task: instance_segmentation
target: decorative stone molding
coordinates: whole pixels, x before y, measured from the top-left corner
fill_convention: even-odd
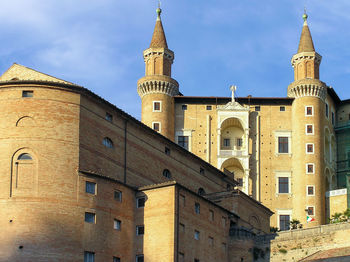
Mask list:
[[[303,52],[294,55],[291,60],[291,63],[293,67],[294,68],[296,64],[297,64],[303,60],[315,60],[316,63],[319,64],[321,63],[322,58],[321,54],[320,56],[317,52]]]
[[[301,97],[310,96],[318,97],[324,101],[326,97],[327,92],[327,88],[326,84],[316,79],[301,79],[303,80],[296,81],[289,85],[288,88],[288,97],[293,97],[297,98]]]
[[[172,62],[173,62],[174,58],[174,52],[168,49],[164,48],[149,48],[145,50],[144,49],[143,55],[145,63],[151,56],[163,56],[167,58]]]
[[[156,93],[160,93],[165,94],[171,96],[175,96],[179,94],[179,87],[177,82],[171,78],[167,79],[154,79],[154,75],[153,77],[152,75],[153,79],[147,79],[147,77],[143,78],[139,80],[138,85],[137,91],[141,99],[144,95]]]

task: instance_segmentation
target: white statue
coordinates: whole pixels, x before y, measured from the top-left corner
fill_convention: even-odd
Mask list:
[[[235,92],[237,88],[237,86],[233,85],[232,86],[231,84],[230,89],[232,92],[232,103],[236,102],[235,101]]]

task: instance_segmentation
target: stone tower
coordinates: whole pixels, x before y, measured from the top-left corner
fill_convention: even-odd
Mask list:
[[[149,48],[144,51],[143,55],[145,63],[145,76],[138,81],[138,93],[142,101],[142,106],[141,121],[148,126],[152,128],[171,140],[174,140],[174,118],[175,114],[174,101],[173,95],[174,96],[179,94],[179,86],[177,81],[171,78],[171,68],[174,58],[174,53],[168,47],[161,19],[161,9],[157,8],[157,18],[151,43]]]
[[[292,219],[298,219],[306,227],[320,225],[325,223],[325,198],[324,171],[325,167],[324,158],[324,142],[325,108],[325,101],[327,94],[327,85],[319,80],[319,68],[322,57],[315,51],[310,31],[307,22],[307,14],[303,15],[304,22],[297,54],[293,56],[291,62],[294,69],[294,82],[288,86],[288,96],[295,98],[292,107],[292,179],[293,209]],[[307,216],[315,220],[311,222],[307,222]]]

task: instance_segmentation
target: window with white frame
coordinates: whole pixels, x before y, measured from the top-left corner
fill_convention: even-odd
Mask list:
[[[153,112],[161,112],[161,101],[153,101]]]
[[[313,206],[307,206],[306,210],[307,208],[307,215],[312,216],[314,216],[315,212],[315,207]]]
[[[161,130],[161,123],[159,122],[152,122],[152,126],[153,130],[157,131],[158,132],[162,131]]]
[[[315,194],[315,186],[313,185],[307,185],[306,192],[308,197],[309,196],[314,196]]]
[[[291,194],[291,172],[285,171],[275,171],[276,185],[276,194]]]
[[[305,106],[305,116],[313,116],[313,106]]]
[[[276,215],[277,222],[277,226],[281,231],[288,230],[289,230],[290,226],[290,221],[292,217],[292,210],[288,209],[278,209],[276,210],[277,216]]]
[[[315,167],[314,163],[307,163],[306,166],[306,173],[309,174],[314,174],[315,172]]]
[[[121,230],[121,221],[117,219],[114,219],[114,229],[117,230]]]
[[[307,143],[306,146],[306,153],[309,154],[313,154],[314,152],[314,144],[312,143]]]
[[[286,154],[291,155],[292,151],[291,141],[292,133],[291,131],[276,131],[274,132],[275,136],[275,153],[276,155],[281,154]]]
[[[305,129],[306,134],[309,135],[313,135],[314,133],[314,128],[313,124],[306,124]]]

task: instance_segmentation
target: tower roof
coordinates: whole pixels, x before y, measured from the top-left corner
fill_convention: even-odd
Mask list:
[[[160,15],[161,13],[161,9],[159,8],[157,8],[157,18],[153,34],[150,46],[150,48],[168,48],[166,39],[164,31],[162,24]]]
[[[307,19],[308,17],[306,13],[305,12],[303,16],[304,22],[301,35],[299,44],[298,51],[297,53],[306,52],[314,52],[315,50],[313,42],[309,28],[307,23]]]

